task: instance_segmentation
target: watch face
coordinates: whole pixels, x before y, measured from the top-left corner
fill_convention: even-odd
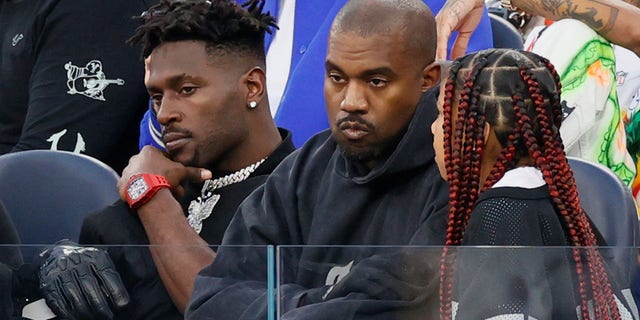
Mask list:
[[[131,182],[127,190],[127,192],[132,200],[136,200],[140,197],[145,194],[145,193],[148,189],[149,188],[143,176],[140,177],[136,178],[135,180]]]

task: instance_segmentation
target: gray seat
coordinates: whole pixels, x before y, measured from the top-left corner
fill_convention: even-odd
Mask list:
[[[494,48],[504,48],[523,49],[524,43],[522,36],[518,30],[508,21],[500,16],[490,13],[489,15],[491,23],[493,34],[493,40]]]
[[[640,243],[640,233],[636,208],[631,192],[617,176],[608,168],[603,165],[572,157],[568,157],[570,166],[573,171],[581,203],[585,211],[605,240],[607,245],[616,248],[606,249],[613,257],[619,268],[627,276],[626,280],[631,284],[638,273],[637,248]]]
[[[106,206],[118,199],[117,184],[119,177],[115,171],[95,158],[64,151],[40,150],[29,150],[0,156],[0,202],[4,204],[6,210],[16,228],[22,244],[51,244],[62,239],[77,241],[84,216],[89,213]]]

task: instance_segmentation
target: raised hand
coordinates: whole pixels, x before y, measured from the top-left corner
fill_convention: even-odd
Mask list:
[[[447,60],[448,41],[453,32],[457,31],[458,35],[454,43],[449,60],[452,60],[465,54],[470,38],[473,32],[477,27],[482,17],[483,12],[484,0],[448,0],[436,16],[437,32],[437,44],[436,59],[441,60]]]
[[[170,159],[167,154],[156,148],[151,146],[145,146],[138,155],[133,156],[129,161],[128,165],[123,171],[118,186],[119,193],[122,200],[126,201],[126,187],[131,177],[137,174],[146,173],[161,175],[165,177],[171,185],[174,195],[181,196],[184,192],[181,183],[186,180],[199,182],[211,178],[212,173],[208,170],[199,168],[185,166]]]

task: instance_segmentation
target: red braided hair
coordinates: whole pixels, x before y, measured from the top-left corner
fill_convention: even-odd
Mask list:
[[[441,319],[450,319],[455,255],[449,247],[461,244],[469,218],[480,193],[486,190],[502,178],[505,172],[516,167],[520,158],[529,158],[542,174],[555,208],[568,233],[567,237],[575,247],[586,246],[585,250],[573,248],[573,258],[579,283],[580,311],[583,319],[590,319],[588,304],[590,292],[594,301],[595,319],[620,319],[620,315],[602,258],[594,246],[598,245],[593,229],[580,203],[572,171],[569,167],[559,131],[562,118],[559,77],[553,65],[547,60],[533,53],[507,49],[491,49],[468,55],[458,59],[451,66],[445,87],[443,112],[444,160],[450,191],[450,204],[445,245],[441,260],[440,277]],[[503,147],[485,182],[481,186],[480,161],[484,145],[484,127],[487,122],[491,124]],[[457,95],[457,109],[453,101]],[[499,70],[500,76],[493,74]]]

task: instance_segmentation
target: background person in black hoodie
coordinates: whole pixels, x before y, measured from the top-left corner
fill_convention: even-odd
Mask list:
[[[108,1],[96,0],[74,1],[52,0],[0,0],[0,155],[12,152],[37,149],[64,150],[88,155],[100,159],[119,173],[126,165],[129,158],[137,152],[138,125],[147,107],[148,96],[143,85],[144,73],[142,61],[137,58],[136,49],[126,44],[126,40],[139,24],[132,16],[136,16],[158,0],[120,0]]]
[[[216,260],[198,275],[186,315],[187,319],[267,319],[266,250],[223,245],[287,245],[324,246],[337,245],[360,246],[442,245],[444,240],[448,197],[446,185],[439,175],[432,146],[433,137],[429,128],[437,113],[434,88],[439,82],[441,66],[435,61],[436,27],[432,13],[421,1],[368,0],[347,2],[336,17],[329,34],[324,92],[331,129],[320,133],[282,162],[265,183],[243,202],[226,232]],[[437,281],[439,254],[425,256],[391,248],[355,247],[344,248],[306,247],[280,249],[279,293],[282,319],[402,319],[423,318],[438,304]]]

